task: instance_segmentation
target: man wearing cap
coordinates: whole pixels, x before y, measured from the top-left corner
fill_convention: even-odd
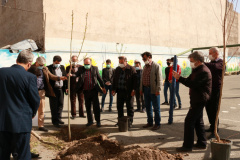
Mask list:
[[[32,65],[35,66],[40,70],[41,75],[37,77],[37,83],[38,91],[40,98],[40,104],[38,110],[38,126],[40,131],[43,131],[48,132],[48,128],[47,130],[44,126],[44,121],[45,103],[45,94],[47,97],[52,96],[50,97],[55,97],[55,94],[51,85],[50,84],[49,79],[54,80],[52,81],[66,80],[67,78],[68,77],[61,76],[61,77],[53,75],[48,69],[48,68],[43,65],[46,64],[46,61],[44,57],[38,57],[36,60],[35,64]]]
[[[135,94],[136,89],[137,87],[136,82],[137,76],[135,68],[131,66],[127,63],[127,58],[124,56],[120,56],[119,59],[119,66],[116,68],[113,80],[113,86],[112,93],[113,97],[117,92],[117,105],[118,115],[118,119],[122,118],[124,116],[124,112],[123,108],[124,106],[124,102],[126,102],[127,111],[127,115],[129,118],[129,127],[132,127],[134,113],[133,104],[133,97]]]
[[[134,62],[136,71],[137,73],[137,86],[135,94],[137,105],[137,110],[136,108],[135,112],[140,112],[144,113],[145,111],[145,105],[143,97],[143,95],[140,95],[140,82],[142,75],[142,69],[140,61],[136,60]]]

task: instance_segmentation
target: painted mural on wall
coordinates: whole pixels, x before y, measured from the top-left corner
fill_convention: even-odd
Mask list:
[[[120,54],[114,54],[91,53],[86,56],[92,58],[92,63],[94,66],[98,66],[100,74],[102,73],[102,68],[106,68],[106,59],[110,59],[112,62],[112,68],[116,68],[118,65],[118,56],[120,56]],[[7,49],[1,49],[0,52],[0,68],[3,67],[9,67],[14,64],[16,63],[16,59],[18,55],[18,53],[12,53]],[[34,63],[38,56],[42,56],[46,58],[47,62],[47,66],[48,65],[52,64],[54,55],[60,55],[62,58],[62,62],[60,63],[66,67],[69,65],[70,54],[68,53],[56,53],[58,52],[41,54],[42,53],[33,52],[34,56]],[[227,69],[226,71],[228,72],[239,71],[240,67],[240,57],[231,57],[233,58],[228,57]],[[178,59],[178,63],[181,67],[183,77],[186,77],[191,74],[191,70],[190,65],[188,58],[184,58],[180,57]],[[165,78],[165,68],[167,67],[166,60],[172,57],[172,55],[167,56],[165,55],[153,55],[153,61],[157,62],[162,68],[162,73],[164,80]],[[138,59],[141,63],[142,67],[144,66],[144,63],[140,54],[121,54],[122,55],[127,57],[128,64],[132,66],[134,66],[134,60]],[[87,53],[82,53],[79,58],[79,64],[83,65],[83,57],[85,57]],[[73,55],[78,55],[77,53]]]
[[[240,57],[231,57],[233,58],[229,57],[227,59],[227,64],[226,71],[229,72],[234,72],[239,71],[240,67]]]
[[[14,64],[16,64],[16,60],[19,53],[12,53],[7,49],[0,49],[0,68],[5,67],[9,67],[13,65]],[[33,62],[35,62],[37,57],[42,56],[45,58],[46,58],[46,54],[36,53],[38,52],[33,52],[34,56],[34,58]]]

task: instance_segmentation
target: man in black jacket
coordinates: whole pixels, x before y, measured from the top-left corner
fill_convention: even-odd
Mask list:
[[[137,112],[145,113],[145,105],[143,97],[144,96],[140,94],[140,83],[142,75],[142,73],[143,69],[142,69],[140,61],[136,60],[133,62],[135,63],[135,67],[137,74],[137,83],[136,81],[137,85],[135,94],[137,105],[137,109],[134,111]]]
[[[93,110],[96,122],[97,122],[97,127],[101,127],[100,116],[100,108],[98,96],[98,92],[102,92],[105,94],[106,94],[106,90],[105,90],[103,81],[99,73],[98,68],[99,67],[93,66],[92,65],[92,60],[89,58],[85,58],[84,61],[84,66],[79,67],[77,73],[76,72],[76,77],[79,77],[79,80],[77,84],[77,91],[79,90],[83,90],[85,102],[85,107],[86,107],[88,123],[86,125],[87,127],[92,125],[93,123],[93,117],[91,107],[91,103],[93,103]],[[100,85],[102,88],[99,87],[99,83]]]
[[[185,119],[184,130],[184,142],[182,147],[175,149],[179,152],[183,152],[192,151],[193,146],[194,142],[194,128],[195,130],[198,138],[197,142],[194,146],[197,148],[201,149],[205,149],[207,144],[205,134],[203,118],[203,109],[207,102],[210,98],[212,86],[212,76],[210,71],[206,65],[204,65],[204,58],[202,53],[198,51],[196,51],[189,55],[190,63],[190,64],[192,68],[192,72],[188,78],[184,78],[180,76],[177,72],[173,71],[173,76],[181,83],[190,88],[190,108],[187,115]]]
[[[132,127],[133,118],[134,114],[133,103],[133,96],[135,95],[136,85],[136,72],[135,68],[127,64],[127,58],[123,56],[120,56],[119,59],[119,66],[116,68],[113,80],[113,89],[112,93],[113,97],[117,92],[117,105],[118,115],[118,119],[122,118],[124,115],[123,106],[124,108],[124,102],[126,102],[127,111],[127,115],[129,118],[129,127]]]
[[[111,93],[112,91],[112,86],[113,80],[114,70],[111,66],[111,61],[112,60],[108,59],[106,61],[106,69],[105,67],[102,71],[102,79],[103,79],[106,91],[106,94],[103,94],[102,97],[102,106],[101,111],[104,112],[104,107],[105,99],[108,91],[109,89],[109,96],[110,100],[109,105],[109,112],[113,111],[112,110],[113,97]]]
[[[210,69],[212,76],[212,92],[211,97],[210,99],[206,105],[206,110],[208,117],[210,125],[210,128],[204,131],[208,132],[211,132],[210,136],[207,138],[210,139],[215,137],[214,133],[216,117],[217,112],[218,108],[219,101],[220,95],[220,91],[222,76],[222,74],[223,60],[219,58],[219,51],[217,47],[214,47],[209,49],[209,59],[212,61],[204,64]],[[219,121],[218,119],[218,123],[219,125]]]
[[[66,92],[67,88],[67,81],[63,81],[63,80],[56,81],[49,79],[49,81],[52,87],[55,94],[55,97],[50,96],[49,98],[51,113],[52,119],[52,123],[55,127],[59,128],[62,126],[60,125],[65,123],[61,120],[62,116],[63,107],[64,103],[64,92]],[[63,65],[60,65],[60,64],[62,60],[60,56],[54,56],[52,65],[47,66],[49,70],[52,74],[57,76],[59,77],[66,76],[66,71]]]
[[[0,160],[10,160],[11,153],[14,159],[23,160],[31,160],[30,147],[30,137],[32,126],[32,118],[35,117],[37,111],[40,103],[40,98],[38,93],[37,82],[37,77],[31,73],[26,71],[31,67],[34,55],[28,50],[24,50],[19,53],[17,60],[17,64],[11,66],[7,68],[0,68],[0,132]]]

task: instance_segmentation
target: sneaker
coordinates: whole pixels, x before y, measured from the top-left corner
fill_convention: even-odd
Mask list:
[[[88,127],[94,124],[92,123],[94,122],[89,122],[85,125]]]
[[[40,131],[49,132],[47,131],[49,130],[44,127],[39,127],[38,130]]]
[[[156,130],[160,129],[160,126],[162,125],[154,125],[152,129],[150,130]]]
[[[169,105],[169,103],[168,102],[164,102],[160,105]]]
[[[142,127],[145,128],[152,127],[154,125],[152,124],[147,124]]]
[[[194,144],[194,147],[197,149],[206,149],[207,148],[206,145]]]
[[[104,108],[101,108],[100,112],[104,112]]]
[[[177,150],[175,151],[180,152],[191,152],[192,150],[192,148],[180,147],[175,149]]]
[[[101,127],[101,122],[97,122],[97,127]]]

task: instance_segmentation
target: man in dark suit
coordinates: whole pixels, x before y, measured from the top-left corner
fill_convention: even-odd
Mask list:
[[[179,152],[187,152],[192,151],[193,145],[195,148],[202,149],[206,149],[207,140],[206,140],[204,127],[203,116],[203,109],[206,104],[210,98],[212,86],[212,76],[210,71],[206,65],[204,65],[204,58],[202,52],[198,51],[196,51],[191,54],[187,57],[190,59],[190,65],[192,68],[192,72],[189,76],[188,78],[181,77],[177,72],[173,71],[172,75],[181,83],[186,86],[190,88],[189,92],[190,98],[190,106],[189,110],[185,119],[184,128],[184,141],[183,146],[176,149]],[[197,142],[194,146],[194,129],[195,129],[197,137],[198,137]]]
[[[32,127],[32,119],[35,115],[39,107],[40,99],[38,92],[37,85],[37,77],[31,73],[26,71],[30,68],[34,57],[32,53],[28,50],[24,50],[19,53],[17,60],[17,64],[7,68],[0,68],[0,132],[0,160],[10,160],[11,153],[13,155],[14,159],[31,160],[30,147],[30,134]]]
[[[62,116],[63,107],[64,103],[64,92],[66,92],[67,88],[67,81],[63,81],[63,80],[56,81],[49,79],[49,81],[53,89],[55,96],[55,97],[50,96],[49,99],[51,112],[52,118],[52,123],[55,127],[59,128],[62,126],[60,125],[65,123],[61,120]],[[63,65],[60,65],[60,64],[62,60],[60,56],[54,56],[52,65],[47,66],[49,70],[52,74],[57,76],[59,77],[66,76],[66,71]]]
[[[79,90],[83,90],[84,95],[85,103],[87,114],[88,124],[87,122],[86,126],[91,126],[93,123],[93,117],[91,107],[91,103],[93,103],[93,110],[96,122],[97,122],[97,127],[101,127],[100,118],[100,108],[98,96],[98,92],[101,91],[105,94],[106,94],[106,90],[105,90],[103,81],[100,75],[97,67],[90,65],[92,64],[92,60],[89,58],[85,58],[84,61],[84,66],[79,67],[77,74],[76,72],[76,77],[79,77],[79,80],[77,86],[77,91]],[[99,87],[98,83],[99,81],[99,83],[102,88]]]

